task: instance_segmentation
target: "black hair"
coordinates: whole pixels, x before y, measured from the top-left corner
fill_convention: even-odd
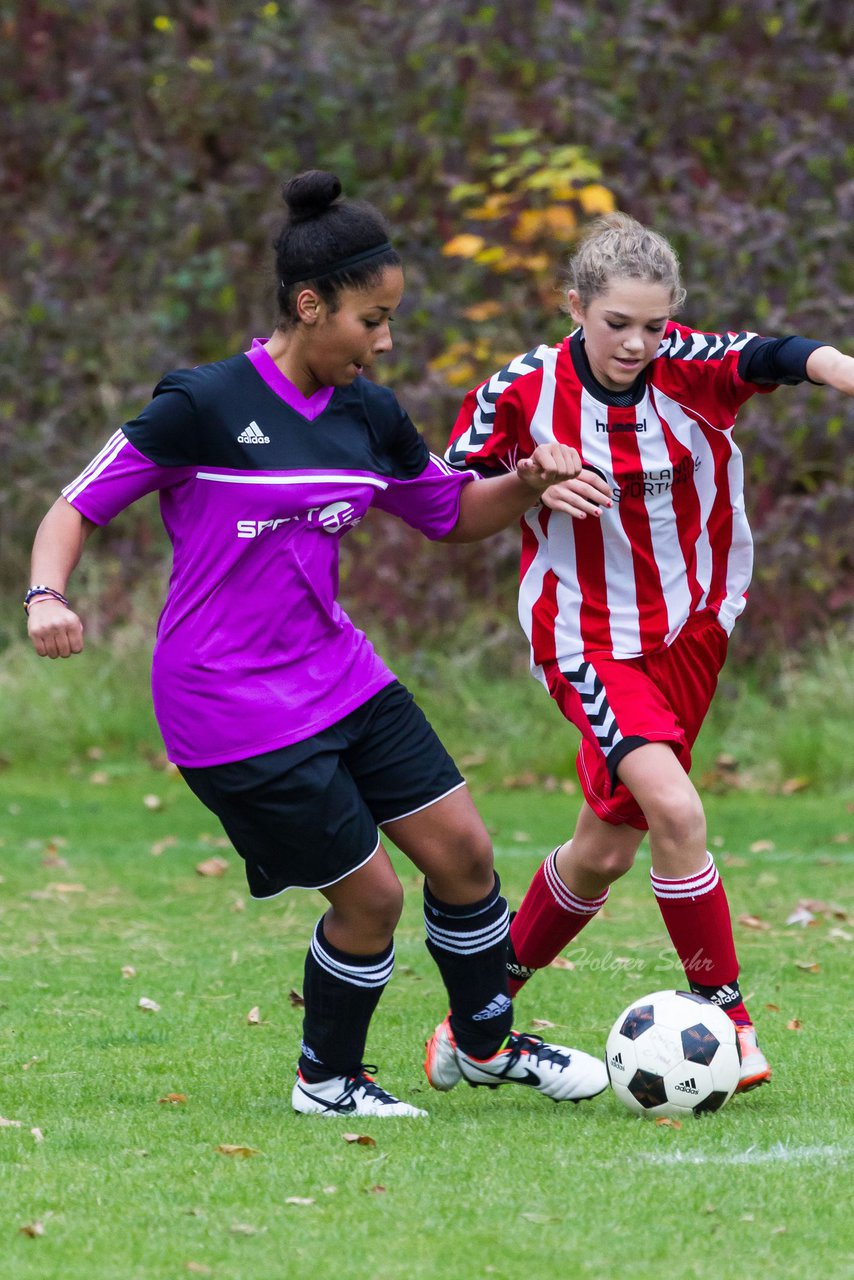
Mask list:
[[[278,285],[277,299],[283,328],[298,323],[295,301],[300,289],[310,285],[333,313],[337,309],[339,294],[343,288],[365,289],[378,282],[387,267],[401,265],[400,257],[388,242],[388,228],[380,212],[365,202],[341,198],[342,184],[334,174],[321,170],[309,170],[293,177],[285,183],[281,194],[289,212],[274,244]],[[368,254],[363,261],[350,261],[362,253]]]

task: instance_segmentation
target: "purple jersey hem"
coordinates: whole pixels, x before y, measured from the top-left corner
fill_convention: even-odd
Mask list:
[[[284,734],[269,740],[241,748],[234,748],[224,753],[211,756],[189,758],[179,751],[175,753],[166,741],[167,755],[171,763],[179,767],[196,768],[212,767],[240,760],[249,759],[304,741],[329,728],[360,707],[388,685],[395,682],[398,677],[388,669],[360,688],[358,693],[335,708],[334,714],[322,718],[307,728],[303,727],[296,735]]]

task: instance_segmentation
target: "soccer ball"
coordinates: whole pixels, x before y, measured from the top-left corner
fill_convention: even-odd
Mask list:
[[[608,1037],[606,1047],[606,1065],[614,1094],[634,1113],[647,1117],[681,1117],[717,1111],[733,1094],[739,1081],[740,1051],[735,1026],[725,1012],[705,998],[689,992],[666,990],[649,994],[626,1008],[618,1017]]]

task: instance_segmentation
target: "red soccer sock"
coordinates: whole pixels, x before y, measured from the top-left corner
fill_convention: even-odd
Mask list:
[[[750,1018],[742,1001],[737,979],[739,970],[726,894],[713,859],[710,853],[706,865],[699,873],[680,879],[661,878],[651,871],[651,883],[668,933],[681,962],[692,990],[717,1002],[735,1022],[749,1022]]]
[[[535,970],[547,966],[556,957],[593,917],[607,899],[608,890],[595,899],[583,899],[572,893],[562,881],[556,869],[556,849],[538,869],[522,902],[512,921],[510,930],[511,962],[508,966],[510,995],[514,996]]]

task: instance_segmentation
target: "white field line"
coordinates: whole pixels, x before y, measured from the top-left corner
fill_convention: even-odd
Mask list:
[[[737,1165],[760,1165],[774,1163],[812,1163],[824,1161],[839,1163],[850,1160],[854,1152],[853,1147],[834,1144],[790,1146],[783,1143],[778,1143],[765,1151],[752,1146],[741,1152],[710,1154],[701,1153],[665,1152],[638,1153],[636,1158],[648,1163],[669,1165],[676,1164],[732,1166]]]

